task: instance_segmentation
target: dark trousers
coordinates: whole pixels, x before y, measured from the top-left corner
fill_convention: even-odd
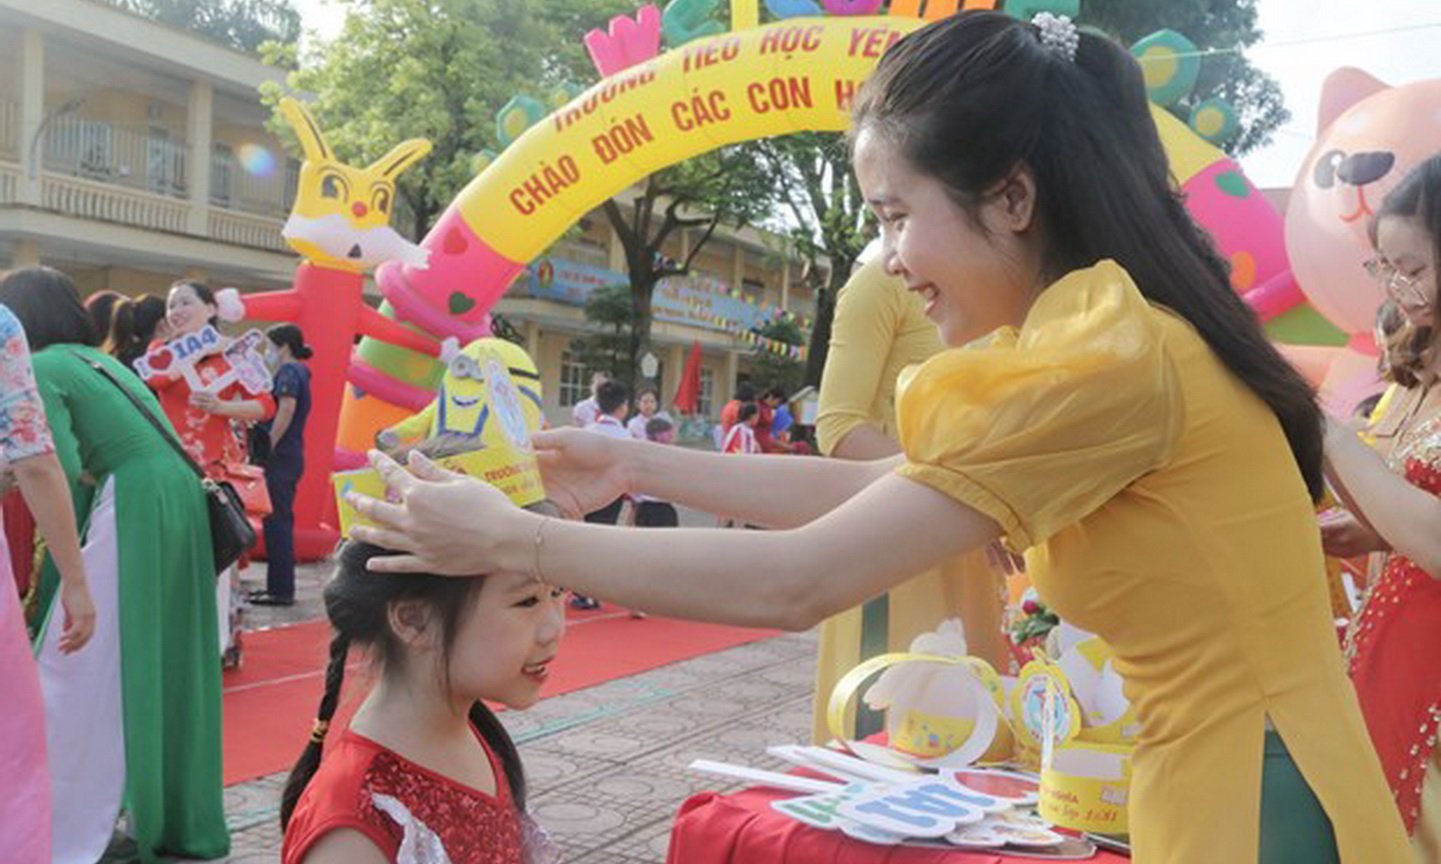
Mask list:
[[[640,501],[637,506],[635,521],[636,527],[678,527],[678,514],[674,506],[670,502],[656,501]]]
[[[600,510],[585,515],[584,521],[588,523],[616,525],[623,506],[624,498],[619,498]]]
[[[293,598],[295,593],[294,506],[297,487],[303,470],[302,464],[292,464],[287,461],[272,460],[266,469],[266,482],[272,505],[272,513],[262,520],[267,560],[267,593],[277,598]]]

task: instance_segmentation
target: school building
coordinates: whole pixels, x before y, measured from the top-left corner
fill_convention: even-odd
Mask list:
[[[270,113],[257,98],[261,83],[283,80],[283,73],[247,54],[128,12],[102,0],[0,0],[0,67],[12,72],[0,78],[0,266],[13,267],[42,263],[71,273],[84,294],[107,289],[129,294],[163,293],[176,278],[188,277],[249,291],[285,288],[298,261],[279,235],[289,210],[299,164],[264,127]],[[673,395],[687,352],[697,340],[702,347],[702,408],[714,417],[755,349],[740,332],[776,308],[812,315],[815,300],[801,278],[801,264],[780,252],[777,240],[756,230],[719,228],[696,257],[692,275],[658,287],[652,342],[664,401]],[[603,212],[596,210],[581,220],[580,229],[531,265],[495,309],[521,333],[541,370],[547,413],[555,423],[568,417],[570,405],[585,395],[589,376],[571,345],[589,329],[582,310],[590,290],[624,280],[624,256]],[[677,231],[664,254],[683,261],[700,231]]]

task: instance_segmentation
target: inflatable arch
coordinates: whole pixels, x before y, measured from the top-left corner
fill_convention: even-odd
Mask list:
[[[848,127],[850,102],[887,47],[927,22],[918,18],[868,15],[786,19],[758,27],[698,39],[605,78],[532,127],[465,187],[420,244],[430,252],[428,268],[393,262],[381,266],[375,278],[386,301],[381,311],[438,340],[454,336],[462,345],[490,333],[488,312],[520,271],[586,213],[651,173],[725,145],[801,131],[840,131]],[[1249,183],[1234,162],[1158,106],[1153,108],[1162,137],[1192,213],[1211,230],[1233,265],[1235,288],[1244,292],[1286,269],[1280,218]],[[367,338],[350,370],[354,389],[346,394],[338,445],[353,452],[370,446],[376,432],[429,404],[443,369],[433,358]]]

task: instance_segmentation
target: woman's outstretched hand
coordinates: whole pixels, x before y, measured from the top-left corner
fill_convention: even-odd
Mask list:
[[[530,539],[527,526],[534,517],[517,508],[502,492],[483,482],[442,469],[418,453],[409,455],[409,470],[385,454],[373,450],[370,457],[398,504],[353,494],[350,499],[358,511],[380,527],[356,526],[350,532],[353,538],[404,554],[371,558],[370,569],[377,572],[412,572],[457,576],[472,576],[508,570],[527,570],[522,551]]]
[[[569,517],[578,518],[603,508],[631,490],[629,472],[625,457],[626,449],[641,446],[578,429],[568,428],[535,432],[532,437],[547,497]]]

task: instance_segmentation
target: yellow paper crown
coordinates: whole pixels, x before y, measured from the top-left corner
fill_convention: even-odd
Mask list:
[[[498,445],[434,459],[442,468],[487,482],[504,492],[517,506],[525,507],[544,501],[545,493],[534,453],[503,445]],[[348,534],[351,527],[358,524],[373,525],[348,502],[347,495],[352,492],[382,500],[387,498],[388,490],[379,473],[372,468],[336,473],[333,477],[341,534]]]

